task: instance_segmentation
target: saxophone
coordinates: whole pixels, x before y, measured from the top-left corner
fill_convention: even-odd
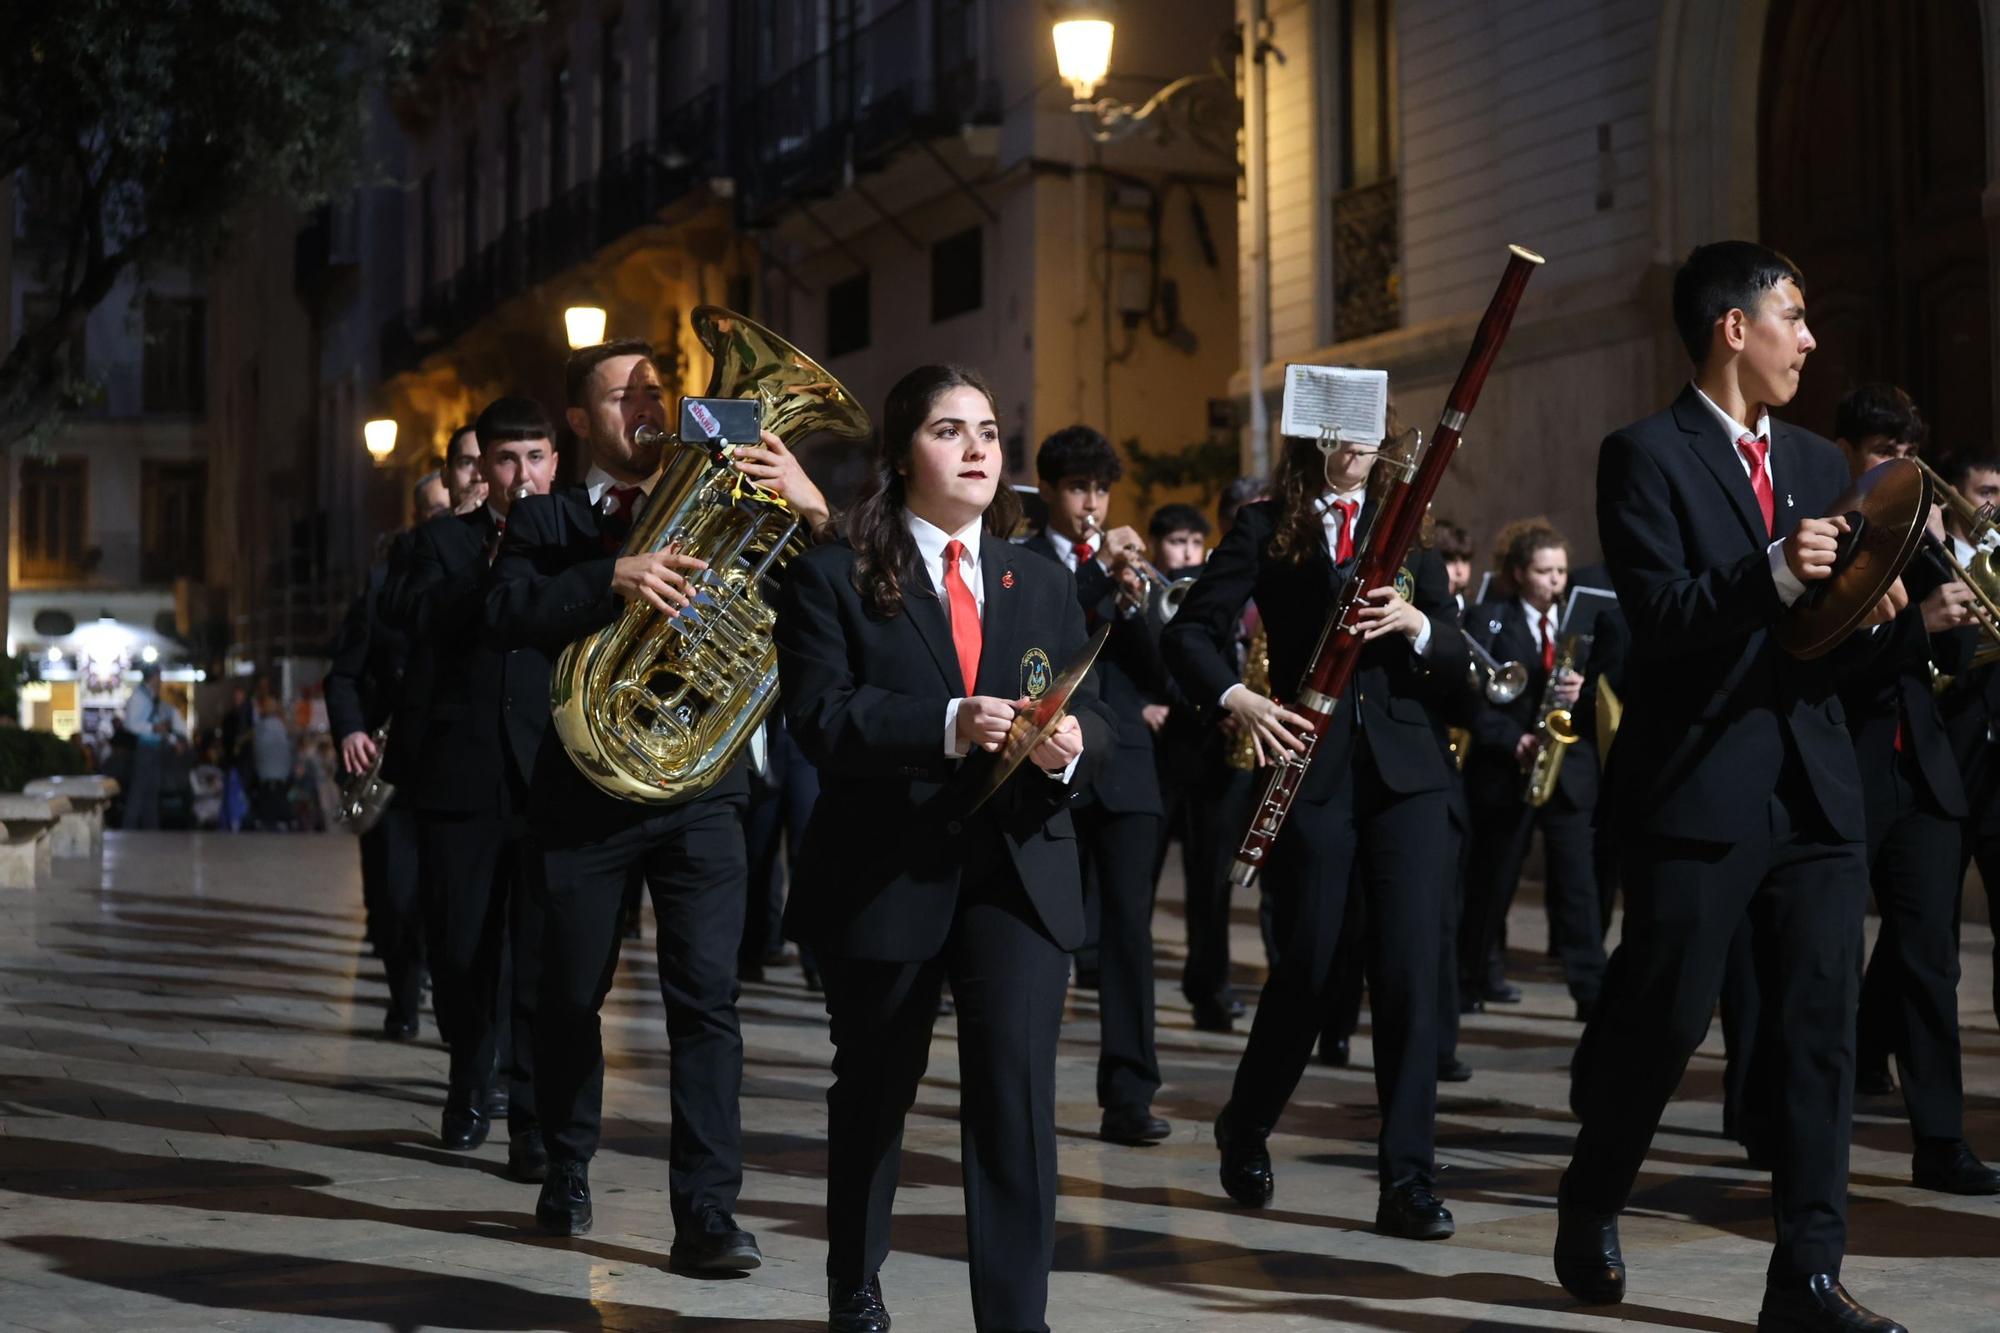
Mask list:
[[[1535,733],[1539,743],[1526,780],[1524,799],[1531,808],[1542,808],[1553,797],[1567,751],[1580,738],[1570,708],[1557,706],[1554,701],[1558,677],[1574,670],[1580,655],[1589,642],[1588,636],[1570,634],[1560,641],[1556,661],[1545,685]]]
[[[695,601],[671,617],[635,600],[612,624],[568,645],[555,664],[551,687],[551,722],[582,776],[612,797],[637,803],[668,804],[694,798],[726,774],[778,698],[770,588],[787,562],[809,544],[805,523],[783,500],[748,481],[721,455],[694,441],[674,440],[650,498],[625,540],[621,555],[674,547],[709,564],[693,581]],[[702,305],[690,321],[715,362],[707,396],[760,399],[763,427],[793,445],[816,431],[859,440],[872,430],[867,413],[837,379],[780,336],[734,311]]]
[[[1256,693],[1268,694],[1270,690],[1270,669],[1268,636],[1260,615],[1246,649],[1242,680],[1244,687]],[[1250,728],[1239,725],[1231,738],[1224,758],[1230,767],[1245,772],[1254,771],[1257,767],[1256,744]]]

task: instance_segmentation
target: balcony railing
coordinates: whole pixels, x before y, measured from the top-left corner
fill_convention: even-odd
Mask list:
[[[934,40],[928,49],[920,40],[927,14],[938,20],[960,14],[960,6],[935,0],[907,0],[800,64],[760,85],[732,108],[733,162],[744,213],[747,219],[765,219],[792,197],[828,194],[844,185],[850,168],[867,170],[916,138],[953,133],[970,124],[999,121],[998,85],[985,77],[963,22],[934,22]]]
[[[1334,340],[1338,342],[1395,329],[1401,323],[1399,202],[1398,179],[1393,176],[1379,182],[1343,191],[1335,196],[1333,210]]]
[[[384,376],[410,369],[427,353],[463,334],[503,302],[583,262],[606,245],[649,222],[707,178],[723,174],[718,90],[711,86],[663,117],[655,135],[605,163],[590,180],[575,186],[549,204],[508,227],[449,278],[423,291],[416,309],[390,319],[380,333]]]

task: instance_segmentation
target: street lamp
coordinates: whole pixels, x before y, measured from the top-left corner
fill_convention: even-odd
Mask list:
[[[363,426],[364,442],[367,451],[377,466],[383,465],[394,451],[398,432],[397,422],[391,418],[381,418],[366,421]]]
[[[589,305],[570,306],[564,310],[564,321],[568,344],[573,349],[595,346],[603,342],[607,324],[607,313],[603,307]]]
[[[1242,118],[1235,102],[1233,78],[1219,66],[1208,73],[1184,76],[1169,83],[1138,107],[1111,97],[1093,98],[1107,76],[1115,37],[1114,6],[1110,0],[1075,0],[1055,5],[1052,33],[1060,76],[1075,97],[1071,108],[1083,121],[1086,133],[1098,144],[1123,139],[1149,123],[1161,140],[1168,136],[1168,113],[1179,113],[1189,138],[1212,151],[1233,156],[1235,131]],[[1213,110],[1202,105],[1220,95],[1228,95],[1228,113],[1211,126]],[[1234,33],[1228,34],[1231,47],[1237,45]]]

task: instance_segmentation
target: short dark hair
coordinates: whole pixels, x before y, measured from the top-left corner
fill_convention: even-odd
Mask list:
[[[476,423],[466,422],[453,428],[448,437],[444,456],[440,461],[440,466],[449,465],[452,447],[460,437],[469,433],[474,434],[475,443],[477,447]]]
[[[1432,536],[1432,547],[1442,559],[1448,562],[1457,560],[1472,561],[1474,554],[1473,545],[1466,529],[1452,520],[1440,518],[1434,522]]]
[[[1928,429],[1917,406],[1903,388],[1887,383],[1864,383],[1848,391],[1839,401],[1835,410],[1835,435],[1850,445],[1859,445],[1863,440],[1880,435],[1896,443],[1922,444],[1928,435]]]
[[[1985,447],[1975,446],[1954,451],[1943,460],[1938,470],[1947,482],[1962,491],[1966,488],[1971,473],[1975,471],[2000,472],[2000,455]]]
[[[583,406],[584,391],[592,374],[599,364],[614,357],[637,355],[653,361],[656,354],[651,344],[643,339],[628,338],[614,340],[577,349],[570,354],[565,369],[565,402],[570,407]]]
[[[1157,540],[1178,532],[1193,532],[1205,537],[1211,532],[1211,525],[1201,511],[1191,505],[1180,503],[1169,503],[1158,508],[1152,515],[1148,525],[1148,535]]]
[[[508,396],[494,400],[479,415],[474,426],[482,453],[502,443],[553,438],[553,427],[538,402],[522,396]]]
[[[1218,501],[1218,521],[1225,530],[1232,526],[1238,510],[1245,505],[1267,498],[1270,493],[1270,480],[1262,476],[1249,475],[1236,478],[1224,490]]]
[[[1045,483],[1056,484],[1073,477],[1083,477],[1109,484],[1122,478],[1123,468],[1115,450],[1106,437],[1092,427],[1079,424],[1058,430],[1043,441],[1037,452],[1036,467],[1038,478]]]
[[[1697,369],[1706,364],[1716,325],[1732,308],[1753,312],[1762,295],[1788,279],[1804,288],[1803,277],[1795,264],[1779,252],[1753,242],[1731,240],[1696,246],[1675,274],[1672,296],[1674,326]]]

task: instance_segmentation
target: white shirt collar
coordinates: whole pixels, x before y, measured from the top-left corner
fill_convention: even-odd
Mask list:
[[[905,511],[908,528],[917,545],[921,561],[928,576],[941,595],[945,546],[954,539],[963,544],[964,553],[961,557],[960,570],[973,594],[976,604],[983,604],[984,580],[978,575],[983,523],[983,518],[977,517],[961,530],[949,533],[912,512]]]
[[[1335,502],[1344,501],[1365,504],[1366,483],[1350,491],[1344,492],[1328,492],[1320,496],[1315,503],[1317,511],[1323,516],[1328,516],[1334,513]]]
[[[1539,639],[1540,630],[1545,613],[1537,610],[1523,598],[1517,597],[1517,601],[1521,608],[1530,630]],[[1560,612],[1553,603],[1549,609],[1549,614],[1554,614],[1560,621]]]
[[[489,501],[484,507],[496,530],[505,529],[506,517]]]
[[[1727,432],[1732,446],[1746,434],[1770,442],[1770,419],[1767,411],[1761,411],[1755,430],[1736,420],[1695,384],[1691,384],[1702,402]]]
[[[623,484],[618,482],[594,463],[585,475],[584,483],[592,508],[601,507],[605,494],[615,486]],[[652,476],[638,484],[643,496],[648,497],[657,482],[660,474],[657,470]]]

